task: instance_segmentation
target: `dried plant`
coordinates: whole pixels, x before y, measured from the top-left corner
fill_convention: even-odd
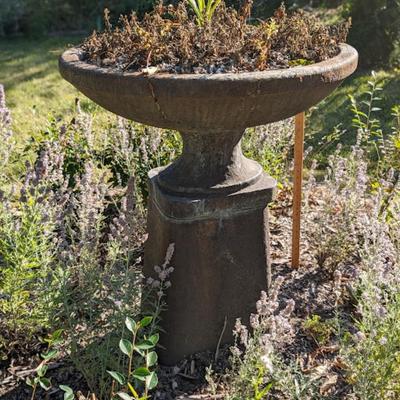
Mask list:
[[[290,66],[322,61],[338,54],[340,42],[345,42],[350,22],[334,26],[324,27],[316,17],[300,11],[287,15],[284,5],[280,7],[272,18],[254,25],[248,23],[252,2],[247,0],[239,12],[226,6],[224,2],[220,3],[211,18],[191,14],[188,9],[186,2],[181,2],[175,7],[171,5],[165,6],[160,2],[151,14],[146,14],[141,21],[135,14],[121,16],[119,25],[113,29],[109,20],[109,12],[105,11],[105,32],[95,32],[83,42],[82,49],[88,62],[101,66],[117,68],[123,70],[142,70],[151,66],[161,72],[184,73],[215,73],[264,70],[270,68],[286,68]]]

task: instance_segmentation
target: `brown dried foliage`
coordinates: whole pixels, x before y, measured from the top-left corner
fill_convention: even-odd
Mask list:
[[[222,2],[214,14],[211,21],[200,27],[184,1],[175,6],[164,6],[161,1],[151,14],[146,14],[141,22],[134,13],[129,16],[121,16],[118,26],[114,28],[110,24],[108,10],[105,11],[105,31],[100,33],[95,32],[83,43],[82,48],[89,62],[102,66],[137,71],[151,66],[156,67],[158,72],[185,73],[211,73],[253,71],[269,69],[285,68],[294,65],[318,62],[336,56],[339,50],[338,44],[346,40],[350,22],[332,26],[325,26],[314,16],[301,11],[288,15],[284,6],[280,7],[272,18],[253,24],[248,23],[250,15],[252,0],[246,0],[240,12],[228,7]]]

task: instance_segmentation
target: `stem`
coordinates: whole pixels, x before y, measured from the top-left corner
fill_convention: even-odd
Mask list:
[[[33,387],[32,396],[31,395],[31,400],[34,400],[36,390],[37,386],[37,383],[35,383]]]
[[[138,328],[136,328],[133,334],[132,345],[132,351],[129,357],[128,372],[128,382],[132,372],[132,364],[134,348],[135,343],[136,339],[136,335],[137,335]]]
[[[148,393],[148,385],[146,380],[145,385],[145,390],[144,395],[145,399],[147,399]],[[147,354],[148,356],[148,350],[146,350],[145,353],[146,366],[147,370],[149,368],[148,363],[148,359]]]
[[[114,398],[115,394],[114,392],[115,388],[115,380],[112,380],[111,389],[111,398]]]

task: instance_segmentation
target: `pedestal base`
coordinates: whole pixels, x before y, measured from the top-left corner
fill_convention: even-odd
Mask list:
[[[222,339],[222,344],[232,341],[232,331],[236,318],[242,318],[243,322],[248,323],[250,313],[254,312],[256,303],[262,290],[267,290],[270,280],[268,210],[266,206],[274,198],[276,182],[265,174],[253,185],[232,194],[222,194],[186,196],[170,194],[161,189],[157,181],[162,168],[150,172],[150,196],[148,214],[148,229],[149,235],[145,249],[145,276],[154,276],[154,266],[162,264],[169,243],[175,243],[175,251],[171,264],[175,269],[171,276],[172,287],[168,291],[166,300],[168,308],[162,316],[162,326],[165,331],[161,336],[160,344],[167,349],[160,352],[161,363],[173,365],[183,358],[197,352],[207,350],[215,350],[223,329],[226,317],[227,323]]]

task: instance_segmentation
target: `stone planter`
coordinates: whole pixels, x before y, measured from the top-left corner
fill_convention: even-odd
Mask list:
[[[267,290],[271,278],[267,204],[274,199],[276,181],[264,173],[259,164],[243,156],[240,142],[245,128],[269,123],[290,117],[311,107],[327,96],[349,75],[357,68],[358,53],[350,46],[343,44],[339,55],[321,63],[282,70],[232,74],[200,75],[146,74],[131,72],[121,72],[92,65],[82,60],[79,49],[70,49],[61,56],[59,65],[62,76],[91,99],[108,110],[131,120],[158,127],[176,129],[181,133],[184,145],[182,156],[169,166],[152,170],[149,175],[150,196],[148,212],[148,239],[145,250],[145,275],[153,275],[153,266],[162,263],[168,244],[174,242],[176,248],[172,264],[175,268],[167,298],[168,308],[163,317],[164,332],[160,342],[166,349],[161,355],[161,362],[172,364],[192,353],[216,347],[222,333],[222,343],[231,341],[234,321],[239,317],[246,323],[262,290]],[[227,323],[223,333],[225,318]]]

